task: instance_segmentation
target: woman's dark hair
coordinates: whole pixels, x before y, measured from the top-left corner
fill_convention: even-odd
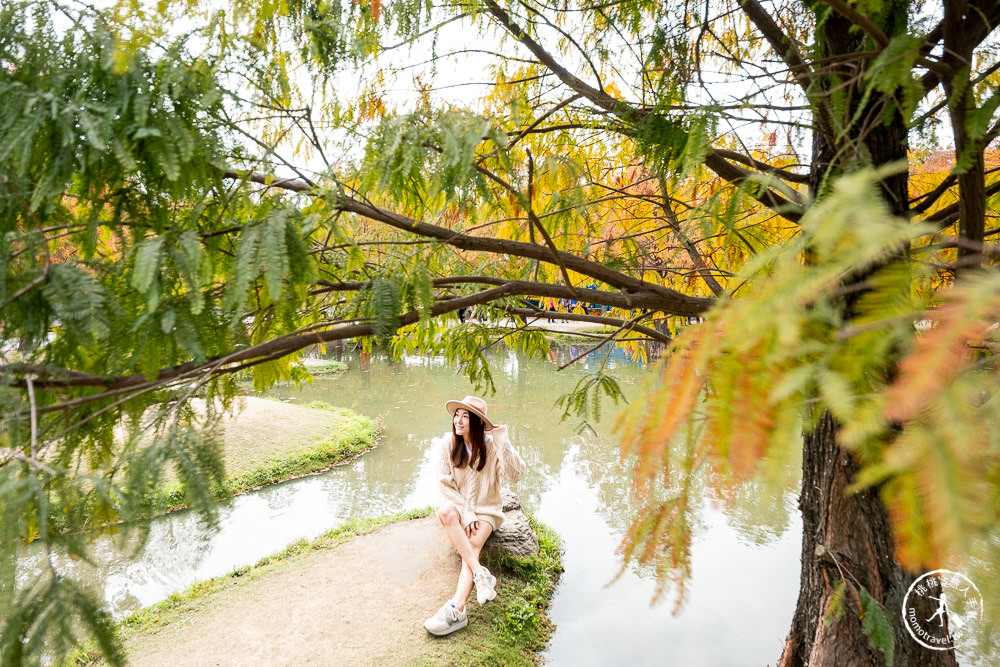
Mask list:
[[[475,414],[468,410],[469,422],[468,432],[464,439],[455,432],[454,415],[452,422],[453,441],[451,452],[451,461],[455,468],[474,467],[478,471],[482,470],[486,463],[485,441],[484,422]],[[471,455],[466,449],[466,443],[471,451]]]

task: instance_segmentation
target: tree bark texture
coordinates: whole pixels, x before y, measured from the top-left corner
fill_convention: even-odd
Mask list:
[[[803,484],[799,502],[803,524],[800,592],[790,631],[779,663],[780,667],[823,666],[850,667],[886,664],[880,651],[870,648],[859,617],[858,587],[864,586],[872,597],[882,604],[895,633],[895,665],[937,667],[958,665],[952,652],[928,650],[912,639],[901,622],[901,609],[908,588],[917,575],[903,571],[895,560],[888,516],[876,488],[848,495],[847,490],[858,468],[852,456],[837,445],[838,424],[826,413],[814,429],[804,437]],[[837,619],[824,620],[837,583],[845,579],[844,614]]]
[[[976,102],[972,92],[971,70],[975,43],[967,37],[966,19],[970,10],[968,0],[946,0],[943,27],[944,42],[950,73],[942,81],[949,103],[949,112],[955,145],[955,161],[966,161],[966,167],[958,172],[959,198],[959,230],[961,237],[969,243],[959,246],[959,270],[974,268],[981,263],[982,253],[980,246],[984,240],[986,207],[984,146],[982,141],[969,136],[968,127],[969,112],[975,109]]]

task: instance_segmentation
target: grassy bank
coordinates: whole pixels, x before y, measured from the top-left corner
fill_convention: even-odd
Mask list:
[[[346,363],[334,360],[320,359],[306,357],[299,360],[295,365],[299,366],[305,370],[310,376],[323,376],[336,375],[347,371],[349,367]],[[253,368],[248,368],[234,373],[233,376],[238,383],[248,384],[252,384],[253,380]]]
[[[245,407],[238,415],[221,423],[219,427],[228,477],[223,486],[213,490],[218,497],[227,497],[266,485],[325,470],[352,459],[368,450],[377,443],[380,427],[377,421],[344,408],[338,408],[322,402],[314,402],[304,406],[289,405],[281,402],[252,397],[244,397]],[[184,507],[184,494],[179,484],[165,487],[157,496],[154,505],[155,512],[166,512]]]
[[[334,360],[319,360],[307,359],[302,361],[308,373],[313,376],[330,375],[338,374],[344,372],[348,369],[348,364]]]
[[[482,607],[467,605],[470,625],[457,633],[435,640],[433,650],[406,663],[406,667],[428,667],[446,665],[457,667],[509,667],[534,665],[540,663],[539,652],[545,649],[554,627],[548,618],[547,610],[561,572],[561,544],[556,532],[528,517],[539,539],[540,551],[538,557],[516,558],[507,552],[491,550],[485,553],[482,561],[501,581],[501,593],[495,601]]]

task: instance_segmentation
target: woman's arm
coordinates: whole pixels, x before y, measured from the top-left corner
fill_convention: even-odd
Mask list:
[[[439,486],[441,495],[443,500],[454,505],[460,513],[462,526],[466,526],[476,518],[476,514],[460,491],[454,475],[454,468],[450,458],[451,441],[450,437],[441,449]]]
[[[498,425],[491,432],[497,452],[499,475],[512,482],[516,482],[520,480],[526,469],[526,463],[513,447],[509,439],[506,426]]]

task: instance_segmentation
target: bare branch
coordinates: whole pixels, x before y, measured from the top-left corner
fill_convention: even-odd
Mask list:
[[[62,474],[42,462],[30,456],[28,456],[19,451],[8,448],[0,447],[0,454],[8,458],[4,461],[0,461],[0,468],[12,459],[16,459],[26,463],[40,470],[53,477],[57,477]]]
[[[740,5],[746,15],[758,29],[774,50],[784,61],[789,67],[790,72],[802,89],[804,93],[809,94],[812,84],[811,80],[815,73],[797,50],[791,38],[780,28],[771,15],[755,0],[739,0]],[[817,121],[825,134],[831,138],[836,136],[833,130],[834,124],[831,119],[831,112],[824,102],[820,101],[816,106]]]
[[[630,125],[639,126],[651,113],[648,109],[636,107],[588,84],[567,70],[550,54],[513,21],[509,14],[493,0],[486,0],[485,5],[489,11],[511,35],[532,52],[537,59],[554,73],[568,87],[602,109],[616,116]],[[734,165],[715,152],[711,152],[705,159],[705,164],[722,178],[735,185],[743,184],[751,177],[751,173]],[[763,192],[755,195],[755,199],[780,215],[793,222],[801,218],[801,208],[766,187]]]
[[[959,216],[959,204],[956,202],[937,211],[926,218],[926,221],[937,225],[942,228],[949,226],[957,221]],[[985,196],[988,197],[997,194],[1000,190],[1000,180],[991,184],[985,188]]]
[[[774,176],[782,180],[794,183],[804,184],[808,183],[809,178],[808,174],[798,174],[781,169],[737,152],[723,149],[718,149],[714,152],[721,157],[741,163],[768,175]]]
[[[989,36],[1000,23],[1000,3],[993,0],[981,0],[982,4],[974,0],[970,0],[966,17],[958,17],[962,22],[962,40],[974,50]],[[944,59],[944,67],[931,67],[921,78],[921,84],[925,93],[928,93],[943,81],[955,68],[954,58],[945,53]],[[921,52],[927,57],[944,37],[946,23],[956,17],[946,15],[925,37]]]

